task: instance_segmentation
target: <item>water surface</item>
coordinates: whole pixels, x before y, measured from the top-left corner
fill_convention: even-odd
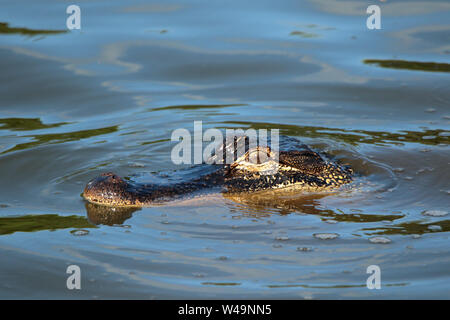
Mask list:
[[[368,1],[293,1],[223,2],[185,1],[143,2],[98,1],[80,2],[83,29],[68,31],[65,26],[67,1],[3,2],[0,18],[0,298],[318,298],[450,298],[449,204],[450,126],[450,46],[449,3],[445,1],[381,1],[382,30],[367,30],[366,23]],[[246,197],[213,195],[203,200],[137,210],[117,210],[113,216],[85,203],[80,196],[86,181],[107,170],[133,179],[167,182],[198,174],[195,168],[184,170],[170,161],[172,131],[181,127],[193,131],[193,122],[202,120],[204,128],[280,129],[281,133],[354,168],[358,176],[353,186],[332,194],[295,194],[283,197],[271,195]],[[82,271],[82,290],[66,290],[67,265],[78,264]],[[382,269],[382,290],[366,289],[366,267],[377,264]],[[389,239],[388,243],[378,243],[376,236]]]

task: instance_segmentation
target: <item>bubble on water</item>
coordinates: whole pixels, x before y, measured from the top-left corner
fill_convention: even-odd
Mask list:
[[[275,240],[280,241],[285,241],[289,240],[289,237],[285,236],[279,236],[275,238]]]
[[[311,247],[297,247],[297,249],[295,250],[302,252],[309,252],[313,250]]]
[[[421,173],[426,171],[430,172],[434,171],[434,168],[428,167],[420,169],[415,173],[418,174],[416,173]]]
[[[403,168],[394,168],[393,171],[399,173],[403,172],[406,170]]]
[[[351,274],[351,271],[349,270],[343,270],[342,273],[345,274]]]
[[[407,176],[402,179],[406,180],[413,180],[413,177],[409,176]]]
[[[432,108],[429,108],[425,110],[425,112],[432,113],[436,112],[436,109]]]
[[[422,214],[426,216],[439,217],[445,216],[449,213],[447,211],[439,210],[427,210],[422,212]]]
[[[377,237],[373,237],[369,238],[370,243],[383,244],[391,243],[391,240],[389,238],[381,236],[375,236]]]
[[[314,237],[321,240],[331,240],[336,238],[339,237],[339,234],[335,233],[316,233],[312,235],[314,236]]]
[[[193,276],[197,278],[202,278],[206,276],[206,274],[204,273],[193,273]]]
[[[90,233],[89,232],[88,230],[81,229],[77,229],[79,230],[74,230],[70,231],[71,234],[75,236],[84,236]]]
[[[337,224],[338,222],[338,221],[330,219],[329,220],[325,220],[326,223],[333,224]]]
[[[413,235],[412,236],[413,239],[418,239],[422,237],[420,234],[415,234]]]
[[[144,168],[145,166],[145,164],[144,163],[136,162],[130,162],[129,165],[129,167],[136,168]]]
[[[428,228],[429,230],[434,231],[441,231],[442,229],[442,227],[438,225],[429,225]]]

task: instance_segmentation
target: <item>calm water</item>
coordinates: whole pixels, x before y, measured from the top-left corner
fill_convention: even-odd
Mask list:
[[[158,2],[80,1],[82,29],[66,32],[66,7],[72,2],[54,1],[3,2],[0,16],[0,156],[0,298],[450,298],[449,200],[450,130],[450,5],[448,1],[257,1],[182,1]],[[283,133],[354,167],[358,177],[352,187],[334,194],[297,194],[281,198],[211,196],[205,200],[104,215],[99,208],[87,206],[80,196],[86,181],[107,170],[138,180],[165,181],[184,177],[181,168],[170,161],[172,131],[178,128],[193,130],[193,120],[202,120],[204,128],[279,128]],[[377,3],[382,9],[382,30],[366,29],[366,6]],[[82,269],[82,290],[66,290],[67,265],[77,264]],[[366,289],[367,266],[378,265],[381,269],[382,290]],[[369,240],[376,236],[390,239],[389,243],[374,243]],[[338,235],[333,239],[319,239],[323,233]],[[186,174],[196,176],[196,168],[188,170]]]

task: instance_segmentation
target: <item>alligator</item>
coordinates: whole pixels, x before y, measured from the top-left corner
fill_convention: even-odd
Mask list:
[[[269,146],[257,146],[250,149],[246,143],[246,153],[239,157],[235,154],[234,161],[230,164],[215,164],[218,168],[214,171],[188,181],[179,182],[168,185],[161,185],[149,183],[139,183],[124,179],[111,172],[104,173],[90,181],[86,186],[82,195],[88,202],[100,205],[119,207],[144,207],[161,204],[206,190],[217,190],[225,194],[257,193],[261,191],[287,188],[298,192],[332,190],[352,181],[353,171],[349,167],[330,161],[304,144],[296,146],[296,150],[274,151]],[[230,151],[231,146],[224,143],[218,150],[225,153]],[[211,159],[217,157],[217,152]],[[236,137],[233,145],[236,146]]]

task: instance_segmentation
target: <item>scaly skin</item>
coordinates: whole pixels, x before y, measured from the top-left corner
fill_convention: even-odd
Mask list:
[[[218,188],[225,193],[240,193],[261,191],[270,189],[291,188],[301,191],[316,191],[333,189],[352,181],[352,170],[324,160],[319,154],[302,145],[301,150],[285,151],[279,151],[279,162],[269,161],[255,164],[249,163],[249,159],[257,152],[260,156],[263,153],[271,154],[270,148],[258,147],[249,151],[243,156],[230,165],[220,165],[217,171],[187,182],[178,183],[168,186],[163,186],[130,182],[123,179],[112,173],[105,173],[90,181],[84,189],[83,196],[88,202],[103,205],[122,207],[141,207],[154,205],[182,198],[197,191]]]

